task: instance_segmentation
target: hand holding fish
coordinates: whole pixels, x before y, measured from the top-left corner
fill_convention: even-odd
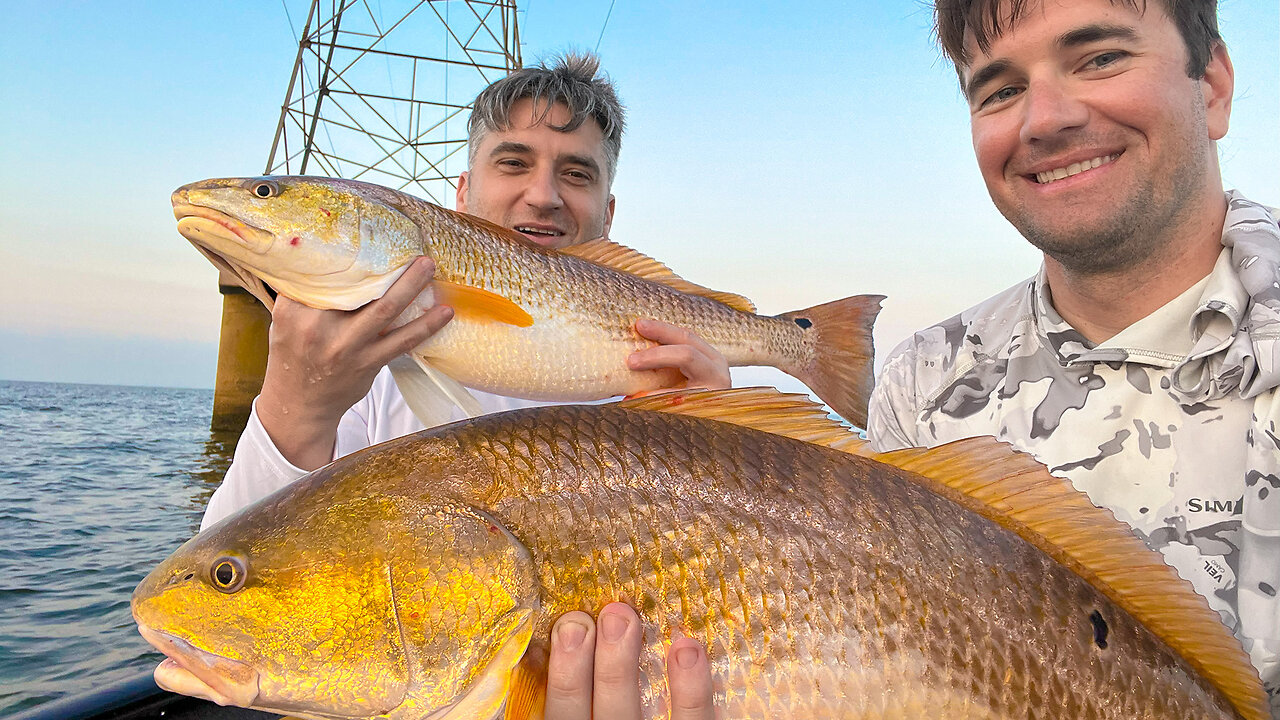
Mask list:
[[[659,343],[656,347],[646,348],[632,353],[627,360],[627,367],[633,371],[648,370],[675,369],[686,379],[682,385],[671,389],[687,388],[726,389],[732,386],[728,363],[722,354],[690,330],[655,319],[641,318],[636,321],[634,328],[640,336]]]
[[[438,305],[414,320],[398,327],[391,327],[401,313],[431,282],[435,266],[430,259],[422,258],[412,263],[384,296],[355,311],[318,310],[280,295],[273,306],[267,367],[262,391],[256,405],[258,417],[284,457],[298,467],[309,471],[331,462],[338,423],[343,413],[368,392],[377,373],[388,362],[426,341],[452,318],[452,308]]]
[[[602,609],[598,624],[586,613],[579,611],[567,613],[557,621],[551,635],[551,647],[548,665],[545,720],[588,720],[593,717],[626,719],[642,717],[639,676],[639,660],[643,642],[640,619],[632,608],[622,603],[612,603]],[[667,657],[668,681],[670,688],[670,719],[675,720],[711,720],[715,717],[710,665],[700,644],[688,637],[672,641]]]

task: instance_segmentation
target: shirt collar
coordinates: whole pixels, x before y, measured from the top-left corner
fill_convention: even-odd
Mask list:
[[[1210,274],[1173,300],[1096,347],[1059,315],[1052,304],[1043,264],[1033,284],[1033,305],[1038,333],[1064,366],[1079,362],[1133,362],[1174,369],[1173,388],[1192,399],[1204,400],[1239,388],[1249,396],[1280,385],[1280,261],[1280,234],[1274,213],[1232,191],[1226,193],[1228,210],[1223,229],[1223,250]]]
[[[1244,398],[1253,397],[1280,386],[1280,231],[1275,210],[1249,201],[1234,190],[1226,193],[1228,209],[1223,230],[1224,253],[1230,253],[1230,276],[1222,281],[1217,293],[1207,297],[1191,319],[1191,330],[1195,343],[1187,358],[1173,372],[1173,389],[1196,401],[1209,400],[1237,392]]]

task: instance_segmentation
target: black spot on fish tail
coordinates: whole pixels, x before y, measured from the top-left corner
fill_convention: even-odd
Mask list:
[[[800,328],[807,329],[812,327],[812,321],[806,318],[802,317],[797,317],[793,320]]]
[[[1095,610],[1090,614],[1089,618],[1093,626],[1095,644],[1101,649],[1107,649],[1107,644],[1108,626],[1105,620],[1099,611]]]

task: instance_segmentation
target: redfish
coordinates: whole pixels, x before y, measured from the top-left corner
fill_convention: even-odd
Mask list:
[[[316,718],[539,717],[550,623],[569,610],[595,612],[612,600],[633,604],[644,622],[642,699],[646,718],[664,717],[667,702],[662,660],[674,632],[697,638],[708,646],[717,705],[724,718],[1179,719],[1268,718],[1262,684],[1240,645],[1200,596],[1125,526],[1038,464],[989,438],[879,455],[808,401],[754,390],[671,393],[611,405],[546,407],[496,414],[423,431],[344,457],[198,534],[152,572],[135,590],[131,607],[143,635],[171,658],[156,673],[161,684],[224,702]]]
[[[415,256],[428,255],[436,262],[435,282],[399,320],[405,323],[438,302],[448,304],[457,312],[449,324],[410,354],[426,376],[413,373],[412,363],[392,363],[396,379],[411,408],[428,427],[448,418],[452,402],[474,412],[473,401],[457,385],[507,396],[550,401],[586,401],[680,386],[684,378],[675,370],[634,371],[625,366],[630,353],[654,345],[633,329],[637,318],[655,318],[691,330],[720,352],[731,366],[771,365],[801,380],[837,413],[863,427],[872,383],[872,326],[883,296],[860,295],[777,316],[758,316],[749,300],[733,294],[712,291],[679,278],[661,263],[604,238],[559,250],[542,247],[515,232],[384,187],[355,181],[306,176],[208,180],[181,187],[171,196],[179,231],[217,266],[230,272],[270,308],[274,291],[315,308],[353,310],[381,296]]]

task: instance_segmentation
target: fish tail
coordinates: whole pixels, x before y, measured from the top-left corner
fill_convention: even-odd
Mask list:
[[[873,367],[874,353],[872,331],[874,321],[881,308],[882,295],[858,295],[777,316],[793,322],[807,334],[812,334],[812,341],[805,343],[814,349],[808,357],[790,367],[779,368],[800,380],[837,413],[861,429],[866,427],[869,398],[873,387]]]

